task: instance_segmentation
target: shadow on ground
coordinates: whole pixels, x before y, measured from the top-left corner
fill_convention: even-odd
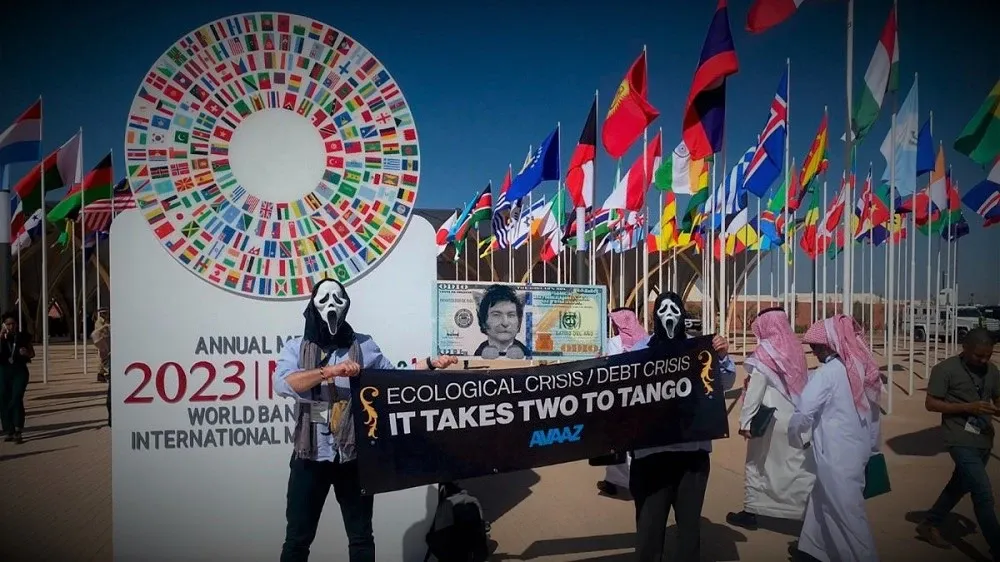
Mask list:
[[[534,471],[526,470],[506,474],[492,475],[461,481],[460,485],[480,501],[484,514],[486,521],[495,522],[531,495],[531,487],[539,482],[540,478]]]
[[[92,398],[103,397],[106,395],[107,389],[102,387],[100,390],[69,392],[46,395],[35,397],[34,400],[43,401],[82,398]]]
[[[901,435],[887,439],[885,443],[894,453],[906,456],[932,457],[942,453],[946,452],[940,426],[933,426],[919,431]]]
[[[940,529],[942,537],[956,549],[971,560],[979,562],[989,562],[990,558],[965,541],[964,537],[975,534],[977,530],[976,524],[967,517],[951,512],[946,518]],[[916,536],[915,526],[926,518],[927,511],[908,512],[905,516],[906,521],[914,524],[914,531],[913,535],[916,540],[921,540]]]
[[[619,534],[535,541],[521,554],[496,553],[490,560],[494,562],[533,560],[549,556],[598,554],[602,552],[628,550],[629,552],[586,557],[587,562],[632,562],[635,558],[634,548],[635,540],[634,532]],[[702,538],[701,545],[701,560],[728,562],[740,560],[737,543],[746,542],[748,537],[726,525],[714,523],[702,516],[701,521]],[[664,558],[668,560],[675,558],[677,544],[677,525],[671,525],[666,532]]]
[[[7,461],[39,455],[70,449],[74,447],[62,447],[58,448],[36,451],[0,455],[0,462]]]

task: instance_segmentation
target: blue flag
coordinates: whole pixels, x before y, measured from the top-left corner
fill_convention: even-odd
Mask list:
[[[559,129],[558,126],[541,144],[533,153],[522,169],[512,181],[506,195],[506,200],[515,201],[524,197],[544,181],[558,180],[560,175]]]
[[[786,138],[788,85],[787,69],[781,79],[776,93],[771,105],[769,118],[759,138],[758,144],[745,174],[743,185],[743,189],[761,198],[765,196],[770,187],[782,171]]]
[[[917,168],[916,172],[918,177],[935,169],[936,157],[933,140],[930,128],[930,121],[927,121],[921,129],[918,136],[917,151]]]

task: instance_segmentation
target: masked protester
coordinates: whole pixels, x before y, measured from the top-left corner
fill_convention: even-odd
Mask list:
[[[665,533],[669,512],[673,507],[678,530],[678,557],[670,559],[682,562],[697,562],[700,558],[700,520],[710,469],[711,441],[683,443],[633,451],[629,488],[635,502],[637,533],[636,559],[640,562],[660,562],[663,557]],[[687,345],[684,321],[686,314],[683,302],[676,293],[667,292],[659,295],[654,304],[655,320],[653,335],[634,346],[633,350],[649,348],[668,352],[682,352]],[[714,336],[713,346],[718,356],[722,386],[726,390],[733,387],[736,377],[736,369],[728,354],[728,342],[720,336]]]
[[[878,560],[874,539],[866,514],[864,501],[865,473],[869,457],[880,448],[879,401],[883,386],[879,369],[863,340],[860,327],[854,319],[845,315],[838,315],[815,323],[803,337],[821,364],[812,373],[796,404],[796,409],[789,422],[789,433],[812,431],[811,451],[815,459],[816,479],[806,509],[804,522],[797,546],[799,551],[819,560],[870,562]]]
[[[357,376],[362,368],[395,369],[394,364],[383,355],[379,347],[370,336],[355,332],[346,320],[351,303],[345,287],[335,280],[323,280],[314,287],[311,298],[304,312],[305,325],[302,337],[290,340],[282,349],[274,375],[274,388],[279,395],[295,399],[297,403],[296,425],[294,432],[295,448],[290,463],[286,511],[286,534],[280,558],[281,562],[306,561],[331,486],[340,508],[349,545],[349,562],[372,562],[376,559],[372,525],[373,497],[361,495],[351,404],[355,397],[350,387],[349,377]],[[457,362],[452,356],[425,360],[429,369],[443,368]]]

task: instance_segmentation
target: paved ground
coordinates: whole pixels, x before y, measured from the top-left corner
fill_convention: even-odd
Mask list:
[[[0,560],[111,561],[110,432],[105,424],[104,385],[93,382],[97,358],[90,356],[90,377],[83,377],[81,360],[74,360],[72,346],[53,347],[50,380],[42,385],[39,366],[35,365],[27,403],[28,419],[24,445],[0,443]],[[597,495],[594,485],[603,472],[582,462],[471,481],[470,490],[480,497],[494,523],[492,537],[498,544],[493,560],[572,561],[579,560],[630,561],[634,529],[632,504]],[[942,552],[914,539],[913,522],[931,504],[950,474],[950,460],[942,451],[935,427],[938,419],[922,409],[924,381],[916,377],[915,395],[909,399],[900,388],[896,388],[893,415],[885,418],[883,429],[893,492],[867,503],[882,560],[987,560],[985,542],[975,529],[970,500],[963,500],[948,527],[955,548]],[[796,525],[770,521],[764,530],[749,532],[729,527],[723,522],[726,512],[741,508],[744,442],[736,438],[716,443],[709,489],[703,514],[703,555],[706,560],[788,560],[787,547],[797,534]],[[1000,463],[993,463],[990,474],[994,483],[1000,483]],[[901,371],[909,363],[904,353],[894,361]],[[923,354],[919,354],[915,371],[923,375]],[[907,380],[897,370],[897,379],[905,390]]]

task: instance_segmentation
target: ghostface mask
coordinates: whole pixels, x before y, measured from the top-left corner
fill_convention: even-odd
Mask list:
[[[350,306],[350,299],[343,285],[335,280],[328,279],[321,282],[317,287],[312,300],[312,304],[329,331],[331,336],[335,335],[344,323]]]
[[[668,339],[674,339],[686,335],[684,323],[684,319],[685,315],[684,308],[679,296],[674,293],[667,292],[660,295],[655,302],[655,313],[657,320],[656,332],[662,337]]]

